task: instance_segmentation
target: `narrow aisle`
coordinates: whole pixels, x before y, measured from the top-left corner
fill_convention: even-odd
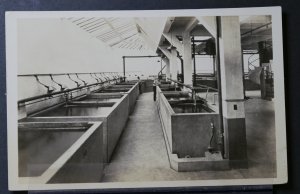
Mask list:
[[[166,173],[174,171],[170,169],[166,148],[158,112],[154,101],[153,100],[153,92],[149,93],[145,93],[140,95],[136,103],[136,106],[134,111],[129,118],[127,125],[121,137],[118,145],[115,151],[110,164],[105,168],[105,175],[103,179],[104,182],[117,181],[129,181],[152,180],[159,180],[163,179],[162,175],[166,176]]]
[[[187,172],[177,172],[169,167],[170,166],[159,115],[156,105],[153,100],[153,92],[149,93],[145,93],[140,95],[136,103],[135,109],[130,117],[114,153],[110,164],[105,168],[104,175],[102,182],[147,181],[155,181],[190,180],[213,179],[221,179],[230,177],[233,178],[243,178],[239,170],[219,171],[209,171]]]

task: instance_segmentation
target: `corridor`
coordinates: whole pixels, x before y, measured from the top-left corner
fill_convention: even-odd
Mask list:
[[[157,107],[153,99],[153,92],[141,94],[137,100],[134,112],[130,116],[127,124],[121,137],[118,145],[115,150],[110,164],[105,168],[103,182],[128,182],[148,181],[179,180],[223,179],[230,177],[237,179],[256,177],[275,177],[274,170],[276,166],[273,161],[266,158],[273,154],[264,154],[262,150],[272,150],[271,153],[275,151],[271,149],[274,144],[274,137],[268,137],[269,141],[261,142],[258,136],[263,137],[270,133],[275,128],[267,128],[265,126],[259,126],[259,123],[253,121],[259,118],[266,123],[274,123],[274,115],[266,114],[259,114],[264,111],[272,112],[273,107],[272,102],[266,101],[256,98],[256,94],[249,94],[252,98],[246,102],[246,114],[248,115],[246,123],[248,147],[248,154],[251,159],[249,162],[249,169],[237,169],[226,171],[209,171],[187,172],[177,172],[169,167],[170,166]],[[254,106],[252,105],[259,103],[262,106]],[[259,130],[263,127],[266,130]],[[255,155],[260,157],[253,158]],[[261,111],[256,109],[260,107]]]

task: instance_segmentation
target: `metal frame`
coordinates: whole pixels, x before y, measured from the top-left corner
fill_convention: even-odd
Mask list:
[[[150,58],[157,57],[161,58],[161,56],[157,55],[149,55],[147,56],[122,56],[123,60],[123,78],[125,82],[126,76],[125,74],[126,70],[126,66],[125,68],[126,64],[126,60],[125,62],[126,58]]]

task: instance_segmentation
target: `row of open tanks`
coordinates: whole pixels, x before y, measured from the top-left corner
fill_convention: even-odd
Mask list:
[[[43,110],[19,120],[19,176],[21,182],[29,183],[55,183],[100,182],[105,164],[109,162],[129,115],[133,110],[135,102],[141,91],[145,91],[147,86],[144,82],[134,82],[119,83],[102,88],[90,93],[69,99],[62,105]],[[179,171],[212,170],[229,169],[228,160],[223,159],[221,152],[222,148],[222,133],[220,129],[219,115],[217,110],[213,108],[202,98],[198,97],[192,98],[188,92],[182,91],[178,86],[168,83],[163,83],[157,88],[157,103],[172,169]]]
[[[18,132],[19,164],[19,179],[20,183],[71,183],[100,182],[102,177],[105,164],[109,163],[113,152],[125,126],[129,115],[133,110],[137,98],[140,92],[144,88],[142,82],[133,81],[124,83],[117,83],[90,93],[69,99],[64,104],[45,109],[19,120]]]
[[[223,158],[222,154],[223,148],[223,134],[221,130],[219,111],[214,102],[210,101],[206,96],[214,96],[217,92],[205,93],[205,89],[198,89],[197,94],[187,90],[183,90],[179,85],[167,81],[161,81],[156,89],[157,97],[157,105],[161,121],[168,153],[169,155],[171,167],[177,171],[217,170],[225,170],[229,169],[229,164],[228,160]],[[206,98],[200,96],[204,93]]]

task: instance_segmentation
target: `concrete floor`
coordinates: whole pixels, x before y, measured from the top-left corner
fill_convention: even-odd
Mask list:
[[[134,111],[130,117],[126,127],[114,152],[111,163],[105,169],[103,182],[143,181],[181,180],[227,179],[255,178],[272,177],[276,176],[275,149],[274,118],[273,105],[273,101],[265,101],[260,99],[255,92],[251,94],[253,98],[250,99],[245,102],[248,149],[249,169],[238,169],[226,171],[210,171],[188,172],[176,172],[170,168],[169,161],[157,108],[153,100],[153,92],[140,95]]]

